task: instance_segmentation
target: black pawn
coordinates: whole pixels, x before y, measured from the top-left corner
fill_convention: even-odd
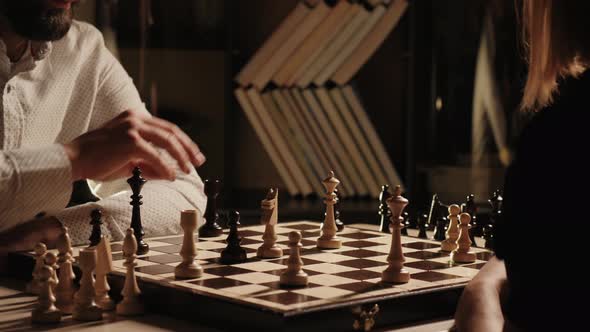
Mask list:
[[[338,232],[342,231],[344,228],[344,224],[340,219],[340,208],[339,210],[340,204],[340,197],[338,191],[338,189],[334,189],[334,193],[336,194],[336,199],[337,197],[336,203],[334,206],[334,210],[335,220]]]
[[[102,220],[101,221],[102,216],[102,212],[98,209],[95,209],[91,211],[91,220],[90,224],[92,225],[92,231],[89,239],[90,241],[90,247],[94,247],[98,245],[100,243],[102,236],[101,230]]]
[[[483,237],[485,241],[484,246],[485,248],[489,249],[494,250],[494,225],[490,224],[488,224],[483,230]]]
[[[228,223],[229,228],[229,232],[228,236],[226,240],[227,246],[221,253],[220,263],[225,264],[233,264],[245,262],[247,259],[246,250],[240,246],[241,241],[242,239],[238,231],[239,221],[240,215],[238,211],[234,211],[230,214]]]
[[[383,185],[379,197],[379,202],[380,202],[378,211],[379,221],[380,226],[379,227],[380,231],[384,233],[390,233],[390,229],[389,229],[391,213],[387,204],[387,199],[391,197],[391,193],[389,191],[389,185]]]
[[[216,237],[222,235],[223,231],[222,227],[218,223],[219,215],[217,209],[217,198],[220,193],[221,189],[221,180],[205,180],[204,185],[204,191],[207,197],[207,203],[204,215],[205,223],[199,229],[199,237]]]
[[[428,216],[424,214],[425,215],[420,216],[418,220],[418,225],[419,231],[418,238],[426,239],[428,238],[426,230],[426,222],[428,218]]]
[[[127,181],[131,188],[133,193],[131,197],[132,212],[131,223],[131,227],[134,231],[134,235],[136,238],[138,246],[137,249],[137,255],[143,255],[149,253],[149,246],[143,239],[145,233],[143,229],[141,218],[140,209],[141,205],[143,204],[141,200],[144,197],[140,194],[142,189],[142,188],[147,181],[143,178],[141,176],[142,173],[139,167],[135,167],[133,171],[133,176],[127,180]]]
[[[403,221],[403,227],[401,230],[401,235],[408,236],[408,232],[407,230],[409,226],[409,216],[408,212],[404,212],[402,213]]]
[[[446,234],[446,230],[448,222],[448,218],[444,217],[442,217],[437,220],[434,236],[434,240],[441,241],[445,240]]]
[[[466,203],[461,207],[463,207],[462,212],[466,212],[467,213],[471,216],[471,220],[470,225],[471,223],[470,235],[472,232],[473,236],[481,236],[481,228],[477,220],[477,208],[473,194],[471,194],[467,196],[467,198]]]

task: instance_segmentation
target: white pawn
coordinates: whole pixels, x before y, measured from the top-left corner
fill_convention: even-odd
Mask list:
[[[56,282],[54,283],[53,284],[53,290],[55,291],[56,286],[59,282],[57,271],[58,267],[57,262],[57,256],[52,252],[47,252],[45,255],[45,265],[50,266],[52,269],[52,279]]]
[[[73,320],[86,321],[96,321],[102,319],[102,310],[95,304],[95,282],[93,274],[96,266],[97,257],[95,249],[91,247],[81,250],[79,256],[79,266],[82,271],[82,275],[80,283],[80,289],[74,294],[74,308],[72,316]]]
[[[287,261],[287,268],[280,276],[280,284],[286,286],[306,286],[308,283],[308,275],[302,270],[303,262],[300,255],[300,249],[302,246],[300,242],[302,237],[300,231],[291,231],[289,234],[289,239],[290,255]]]
[[[74,274],[72,266],[73,258],[73,253],[71,245],[71,242],[67,227],[62,226],[62,232],[57,241],[56,245],[59,253],[57,262],[59,266],[59,281],[55,289],[56,302],[55,304],[64,314],[70,314],[73,312],[74,296],[76,289],[74,285],[75,274]]]
[[[42,267],[38,273],[40,283],[38,303],[32,312],[31,318],[33,323],[57,323],[61,321],[62,313],[54,304],[56,299],[53,294],[53,289],[55,286],[56,282],[53,278],[54,272],[50,265]]]
[[[122,291],[123,299],[116,307],[116,313],[120,315],[127,316],[139,315],[144,313],[144,306],[139,300],[139,296],[141,292],[138,286],[134,269],[138,265],[135,263],[136,253],[138,246],[137,241],[133,233],[133,228],[128,228],[123,243],[123,254],[126,259],[124,265],[126,268],[126,273],[124,286]]]
[[[264,242],[257,250],[257,257],[262,258],[277,258],[283,256],[283,251],[280,247],[276,245],[277,237],[275,227],[278,222],[278,189],[272,187],[267,194],[266,198],[261,203],[262,214],[261,217],[261,224],[265,226],[265,231],[262,238]]]
[[[110,241],[106,237],[102,237],[99,243],[96,247],[97,256],[96,275],[95,290],[96,294],[95,301],[100,308],[105,311],[111,311],[115,309],[115,304],[108,294],[110,287],[108,283],[107,274],[113,271],[112,262],[112,257]]]
[[[324,202],[326,205],[326,212],[324,221],[321,228],[321,235],[317,240],[317,247],[321,249],[337,249],[341,248],[342,242],[340,238],[336,236],[337,228],[335,217],[334,206],[338,200],[337,196],[334,191],[340,182],[337,178],[334,177],[334,172],[330,171],[328,178],[324,179],[322,182],[327,192]]]
[[[195,262],[195,258],[197,255],[197,249],[195,243],[194,233],[198,223],[198,211],[194,210],[183,210],[181,213],[181,219],[180,224],[184,232],[184,236],[182,246],[180,253],[183,261],[176,266],[174,272],[176,278],[186,279],[202,277],[203,269],[199,264]]]
[[[450,252],[454,251],[457,247],[457,240],[459,236],[458,221],[458,216],[461,212],[461,208],[455,204],[451,204],[448,209],[449,215],[448,217],[449,221],[449,225],[446,232],[446,238],[441,244],[441,250],[443,251]]]
[[[386,201],[391,212],[390,222],[391,238],[391,243],[389,255],[387,257],[388,266],[382,273],[382,281],[389,283],[407,283],[410,279],[410,274],[404,267],[405,258],[404,258],[401,240],[401,230],[404,226],[403,223],[404,219],[401,216],[403,209],[408,205],[408,200],[401,196],[401,186],[396,186],[394,194],[386,200]]]
[[[47,251],[46,245],[42,243],[37,243],[34,248],[35,256],[35,265],[32,274],[32,279],[26,286],[26,293],[38,295],[40,288],[40,284],[39,273],[43,266],[45,266],[45,255]]]
[[[457,241],[458,248],[451,253],[451,257],[452,261],[459,263],[472,263],[476,261],[476,255],[474,252],[470,251],[472,243],[469,236],[469,231],[471,218],[468,213],[462,213],[460,216],[460,233],[459,238]]]

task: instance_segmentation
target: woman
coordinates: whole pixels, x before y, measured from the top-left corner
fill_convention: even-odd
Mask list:
[[[555,330],[570,331],[584,329],[582,323],[586,324],[588,312],[581,303],[588,301],[590,281],[583,271],[590,240],[588,233],[590,220],[585,220],[587,205],[585,195],[579,193],[588,187],[590,177],[585,155],[590,141],[590,62],[590,0],[523,0],[522,20],[529,70],[521,109],[537,112],[520,137],[515,159],[507,171],[504,190],[504,218],[497,228],[496,241],[496,259],[491,260],[466,287],[456,312],[456,323],[459,331],[500,331],[510,325],[522,330]]]

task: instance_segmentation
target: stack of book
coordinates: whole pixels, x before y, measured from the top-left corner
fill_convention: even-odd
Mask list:
[[[343,0],[330,2],[306,0],[298,3],[238,74],[235,79],[239,86],[235,91],[235,96],[282,179],[287,190],[291,195],[324,194],[321,181],[332,169],[343,182],[339,188],[341,197],[362,196],[378,197],[382,184],[401,185],[400,178],[387,152],[361,102],[349,82],[383,42],[395,27],[408,7],[407,0],[366,0],[362,2]]]

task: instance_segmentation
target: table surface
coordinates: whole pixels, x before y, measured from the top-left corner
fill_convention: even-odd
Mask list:
[[[42,331],[79,331],[126,332],[138,330],[143,332],[160,331],[208,331],[213,332],[217,330],[156,314],[148,314],[138,318],[128,319],[106,314],[104,320],[99,322],[77,322],[72,320],[70,316],[65,316],[61,324],[53,325],[32,325],[30,321],[30,314],[36,302],[36,297],[23,293],[25,282],[0,277],[0,331],[9,332]],[[407,332],[435,332],[446,331],[452,326],[453,320],[426,322],[416,325],[393,329],[386,331]]]

